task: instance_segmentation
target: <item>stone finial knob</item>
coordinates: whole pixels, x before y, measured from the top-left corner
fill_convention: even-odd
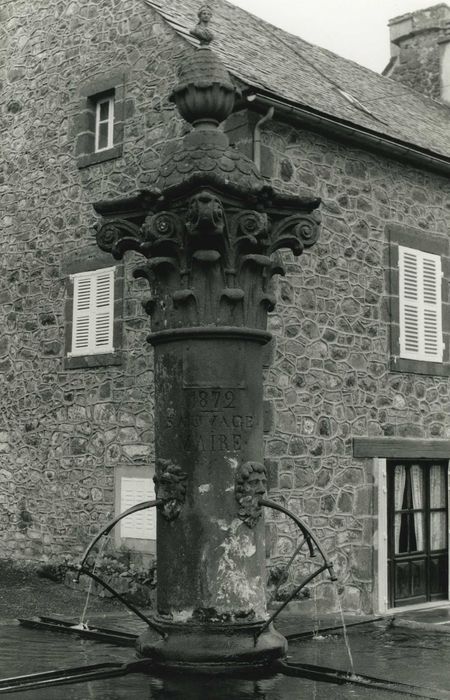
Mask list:
[[[209,5],[202,5],[198,12],[198,22],[194,29],[190,30],[190,34],[198,39],[199,39],[201,46],[208,46],[214,38],[214,34],[209,30],[208,25],[212,17],[212,11]]]

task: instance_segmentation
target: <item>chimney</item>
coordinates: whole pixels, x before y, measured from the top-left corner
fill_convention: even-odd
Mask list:
[[[383,74],[415,89],[430,97],[443,101],[450,105],[450,7],[445,2],[428,8],[402,15],[389,20],[391,55],[391,59]]]

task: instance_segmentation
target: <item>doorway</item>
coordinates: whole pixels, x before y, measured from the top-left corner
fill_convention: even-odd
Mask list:
[[[391,608],[448,599],[448,541],[447,462],[432,460],[388,460],[387,465],[387,514],[388,548],[388,588],[389,604]]]

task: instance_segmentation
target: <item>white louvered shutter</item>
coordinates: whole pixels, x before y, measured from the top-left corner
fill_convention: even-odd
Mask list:
[[[151,539],[156,539],[156,515],[155,508],[139,511],[129,516],[120,521],[120,534],[122,538]],[[139,478],[121,477],[120,513],[135,505],[146,500],[155,500],[155,496],[154,483],[152,478]]]
[[[105,353],[113,352],[114,290],[114,268],[108,268],[85,273],[76,274],[72,276],[74,286],[73,315],[72,350],[69,354],[70,356]]]
[[[399,246],[399,299],[400,321],[400,357],[425,361],[442,362],[443,356],[442,327],[441,282],[441,260],[439,256],[408,248]]]

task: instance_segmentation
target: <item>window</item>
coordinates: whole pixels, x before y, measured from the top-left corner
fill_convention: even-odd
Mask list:
[[[373,459],[374,488],[367,503],[369,510],[375,502],[374,539],[376,554],[374,560],[375,570],[374,609],[383,615],[392,607],[417,602],[416,596],[424,602],[441,598],[448,599],[448,500],[450,439],[378,437],[353,437],[353,457],[357,459]]]
[[[449,240],[445,236],[433,234],[401,224],[390,224],[386,226],[387,244],[385,261],[388,269],[386,319],[389,323],[390,339],[390,371],[440,376],[450,376],[450,306],[449,302],[450,260]]]
[[[112,266],[111,255],[100,252],[94,245],[89,245],[75,255],[70,254],[61,267],[66,278],[65,323],[65,354],[64,365],[66,369],[88,368],[101,366],[118,365],[122,363],[122,349],[124,314],[124,266],[120,263]]]
[[[427,460],[403,460],[388,460],[387,467],[388,568],[390,607],[394,607],[429,602],[448,598],[448,571],[447,528],[448,514],[447,491],[447,479],[448,461],[442,462]]]
[[[96,105],[95,138],[95,152],[99,152],[113,147],[114,143],[114,95],[111,95],[97,100]]]
[[[150,463],[150,444],[140,444],[142,460],[141,466],[123,465],[116,465],[114,472],[114,510],[116,515],[122,513],[137,503],[156,499],[153,476],[154,471]],[[119,524],[114,530],[114,543],[117,548],[126,547],[126,549],[152,555],[156,553],[157,508],[150,508],[136,513],[121,520]],[[134,442],[133,447],[137,446]]]
[[[156,512],[155,508],[143,510],[126,517],[120,521],[120,534],[121,538],[145,539],[156,539]],[[156,499],[153,479],[147,478],[121,477],[120,508],[121,513],[133,506],[144,501]]]
[[[74,292],[73,299],[72,348],[69,356],[83,355],[113,352],[114,288],[114,267],[73,275]]]
[[[400,357],[433,362],[442,362],[443,355],[441,294],[441,261],[440,256],[405,247],[399,245],[399,290],[400,350]]]
[[[80,86],[80,96],[78,110],[74,113],[72,123],[72,132],[76,152],[77,164],[80,169],[120,157],[123,152],[124,128],[124,115],[132,116],[134,111],[134,102],[132,98],[125,99],[125,90],[126,76],[121,73],[102,73]]]

